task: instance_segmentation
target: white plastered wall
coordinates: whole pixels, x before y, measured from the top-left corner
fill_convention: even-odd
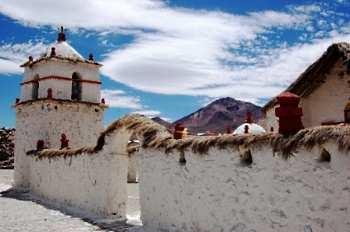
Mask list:
[[[16,106],[16,118],[15,159],[15,185],[21,187],[28,188],[28,181],[29,171],[28,160],[25,154],[29,151],[36,149],[36,144],[38,140],[44,140],[45,144],[48,148],[60,148],[60,139],[62,133],[66,134],[70,147],[75,148],[88,145],[94,145],[98,136],[103,129],[103,108],[99,106],[75,102],[76,103],[62,102],[51,100],[41,100]]]
[[[265,112],[265,116],[263,120],[264,121],[263,125],[266,131],[271,131],[271,128],[273,128],[274,132],[278,132],[279,128],[278,119],[275,114],[275,110],[277,106],[275,106],[270,108]]]
[[[309,96],[302,98],[301,102],[301,106],[303,109],[304,116],[303,116],[302,120],[305,127],[311,127],[320,125],[325,122],[344,122],[344,110],[346,105],[349,101],[350,93],[350,75],[346,73],[345,67],[340,59],[329,74],[325,74],[326,78],[325,82],[310,94]],[[341,72],[344,75],[340,75]]]
[[[176,231],[189,232],[193,231],[212,232],[259,231],[270,232],[311,231],[325,232],[334,231],[346,231],[350,226],[350,155],[338,152],[334,145],[327,146],[332,155],[331,163],[320,163],[316,160],[319,156],[318,148],[310,152],[303,150],[287,161],[273,155],[270,147],[263,147],[252,152],[253,162],[252,166],[245,166],[241,164],[238,151],[211,149],[208,155],[200,155],[186,152],[186,165],[179,165],[179,153],[166,154],[155,150],[143,150],[138,157],[140,168],[140,197],[143,223],[146,232],[163,231]]]
[[[28,67],[25,68],[24,77],[23,82],[33,80],[37,74],[40,78],[51,76],[55,76],[68,78],[72,78],[73,73],[77,72],[83,80],[94,81],[100,81],[99,71],[99,67],[95,65],[82,63],[72,63],[67,61],[53,60],[48,61],[43,61],[37,64],[30,68]],[[46,98],[48,88],[51,88],[53,91],[53,97],[60,99],[71,99],[71,90],[72,82],[67,80],[53,79],[48,79],[46,80],[41,80],[39,84],[39,98]],[[100,101],[100,84],[94,83],[82,82],[82,101],[85,101],[97,103]],[[21,101],[32,100],[32,84],[30,83],[21,86]]]
[[[311,127],[318,126],[325,122],[344,122],[344,108],[350,99],[350,75],[346,73],[346,68],[340,59],[327,75],[325,81],[309,95],[301,98],[300,107],[302,107],[303,113],[302,120],[304,127]],[[267,132],[272,125],[277,132],[278,130],[278,119],[275,115],[275,107],[267,108],[265,120],[264,118]]]
[[[93,218],[107,218],[124,220],[126,213],[126,204],[127,194],[126,185],[127,157],[105,150],[95,154],[83,154],[65,158],[61,157],[50,160],[46,158],[38,160],[34,157],[30,157],[30,164],[31,168],[30,177],[30,191],[34,194],[61,208],[69,208],[82,215]]]
[[[137,161],[136,154],[133,154],[129,156],[128,163],[128,170],[127,179],[128,183],[136,183],[138,180],[138,165]]]

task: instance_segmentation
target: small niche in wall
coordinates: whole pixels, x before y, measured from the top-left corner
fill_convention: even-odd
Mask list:
[[[252,153],[251,155],[251,150],[249,149],[244,149],[244,150],[240,152],[240,156],[241,162],[242,165],[247,166],[251,165],[253,162]]]
[[[346,123],[350,123],[350,102],[348,102],[345,107],[344,110],[344,122]]]
[[[180,156],[179,161],[180,165],[186,165],[186,161],[187,162],[185,158],[185,153],[184,152],[180,152]]]
[[[331,154],[324,148],[322,148],[319,159],[318,158],[319,162],[330,162],[331,160]]]

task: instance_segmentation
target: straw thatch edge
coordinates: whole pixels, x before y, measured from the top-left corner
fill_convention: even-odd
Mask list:
[[[226,149],[232,149],[238,151],[239,147],[250,148],[258,148],[264,146],[271,146],[274,153],[278,154],[287,159],[300,148],[304,147],[309,150],[316,146],[321,146],[330,141],[335,142],[338,146],[338,150],[350,151],[350,126],[346,125],[328,126],[322,126],[303,129],[293,136],[287,137],[274,133],[268,133],[257,135],[234,135],[212,136],[203,137],[197,136],[189,137],[185,139],[175,140],[166,128],[154,122],[146,117],[138,115],[128,115],[113,123],[103,132],[102,132],[97,140],[97,144],[93,147],[85,147],[78,149],[73,149],[57,150],[49,149],[41,151],[28,153],[28,155],[35,155],[38,159],[47,158],[76,156],[84,153],[92,155],[97,153],[103,149],[106,137],[123,128],[139,138],[143,149],[163,150],[167,154],[174,152],[178,152],[183,153],[187,151],[191,151],[196,154],[208,154],[210,149],[213,148],[221,150]]]

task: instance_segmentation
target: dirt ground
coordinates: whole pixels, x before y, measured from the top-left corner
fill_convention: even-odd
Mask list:
[[[46,203],[41,201],[28,193],[19,193],[10,189],[13,181],[13,170],[4,170],[0,169],[0,232],[12,232],[19,231],[42,232],[46,231],[59,232],[102,231],[129,232],[143,232],[139,216],[140,210],[139,201],[138,184],[128,184],[128,193],[127,214],[128,219],[127,223],[108,221],[92,221],[88,219],[79,217],[66,212],[62,209],[56,209],[51,207]]]

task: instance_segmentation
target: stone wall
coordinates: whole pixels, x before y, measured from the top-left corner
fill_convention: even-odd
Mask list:
[[[312,127],[321,125],[323,123],[333,123],[344,122],[344,110],[347,103],[349,102],[350,90],[349,86],[350,76],[346,71],[346,67],[340,59],[327,75],[325,81],[309,95],[305,97],[301,97],[300,106],[303,111],[303,115],[302,120],[304,127]],[[270,127],[274,127],[274,131],[278,131],[278,119],[275,115],[275,107],[271,107],[266,110],[265,115],[264,123],[266,131],[270,131]]]
[[[69,206],[104,217],[114,217],[121,219],[125,218],[126,187],[128,167],[127,149],[131,134],[136,137],[141,143],[140,150],[134,154],[138,168],[140,187],[141,218],[146,232],[166,231],[230,232],[277,231],[281,232],[298,231],[346,231],[350,226],[350,157],[348,153],[350,149],[350,126],[333,126],[304,129],[294,136],[286,138],[277,134],[196,137],[192,137],[182,140],[174,140],[166,129],[146,118],[138,116],[127,116],[115,122],[102,132],[95,146],[68,150],[46,150],[38,152],[33,156],[26,156],[29,161],[29,189],[36,194],[63,206]],[[329,156],[325,155],[321,156],[323,149],[329,152]]]
[[[127,192],[126,188],[127,156],[105,150],[92,155],[84,153],[76,156],[62,157],[38,159],[34,156],[29,156],[30,162],[30,172],[29,177],[30,191],[34,194],[61,208],[67,208],[72,209],[77,213],[87,217],[96,218],[106,218],[124,220],[126,213],[126,206]]]
[[[14,145],[15,129],[13,128],[0,128],[0,169],[13,169],[14,161]]]
[[[341,153],[332,145],[327,146],[331,154],[331,162],[318,162],[320,151],[316,148],[310,152],[302,150],[287,160],[274,155],[270,147],[263,147],[252,150],[253,163],[249,165],[242,164],[239,152],[228,149],[223,150],[211,149],[208,154],[204,155],[195,154],[190,151],[185,153],[186,164],[179,163],[180,154],[176,152],[168,154],[155,150],[143,150],[138,157],[140,166],[140,197],[142,213],[142,220],[146,231],[150,232],[159,231],[180,231],[184,232],[197,231],[205,232],[262,231],[266,232],[273,231],[285,232],[294,231],[347,231],[350,227],[350,154]]]
[[[57,100],[37,100],[39,101],[25,103],[25,104],[16,106],[16,118],[15,159],[15,184],[18,186],[28,187],[28,178],[29,174],[28,161],[25,154],[29,151],[36,149],[37,140],[44,140],[46,148],[60,148],[60,139],[62,133],[66,134],[70,147],[75,148],[96,143],[96,140],[99,134],[103,129],[103,112],[104,108],[98,105],[93,105],[75,102],[74,103],[55,101]]]
[[[58,77],[71,78],[74,72],[78,72],[82,80],[93,81],[97,82],[100,81],[99,70],[99,66],[82,63],[74,63],[66,61],[56,60],[49,60],[42,64],[31,67],[26,67],[24,74],[24,82],[33,80],[35,76],[39,78],[54,76]],[[62,99],[71,99],[72,81],[59,79],[48,79],[39,81],[39,98],[47,98],[47,89],[51,88],[53,92],[53,98]],[[100,102],[100,84],[86,82],[82,82],[82,101],[86,101],[96,103]],[[32,100],[32,90],[33,86],[32,83],[21,85],[21,101],[25,101]]]
[[[350,75],[346,73],[346,68],[341,59],[331,70],[329,74],[325,74],[326,76],[325,83],[321,84],[316,90],[312,92],[309,96],[301,98],[301,102],[300,104],[303,110],[303,115],[302,120],[305,127],[310,127],[320,125],[323,123],[331,123],[344,122],[344,111],[345,107],[349,101],[350,91],[350,87],[349,83],[350,79]]]

